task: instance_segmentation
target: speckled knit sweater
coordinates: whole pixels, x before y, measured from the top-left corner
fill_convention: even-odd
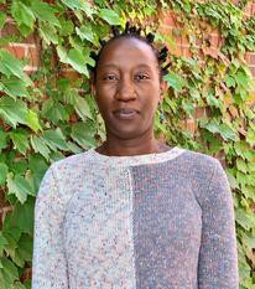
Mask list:
[[[219,161],[211,156],[175,147],[167,152],[134,156],[108,156],[100,154],[93,149],[54,163],[45,174],[36,200],[35,215],[32,289],[38,289],[119,289],[238,289],[238,270],[233,201],[227,177]]]

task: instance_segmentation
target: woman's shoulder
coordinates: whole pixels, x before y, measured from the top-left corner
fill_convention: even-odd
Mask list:
[[[89,172],[88,168],[90,167],[91,169],[91,163],[93,163],[91,157],[90,150],[81,153],[68,156],[63,159],[53,162],[48,169],[48,171],[51,171],[56,178],[59,179],[73,178],[82,174],[87,170]]]
[[[179,160],[178,168],[182,167],[192,175],[204,178],[205,177],[211,177],[215,171],[219,171],[223,174],[224,174],[224,170],[223,165],[220,160],[213,156],[197,151],[190,150],[186,148],[184,152],[181,156],[178,160]]]

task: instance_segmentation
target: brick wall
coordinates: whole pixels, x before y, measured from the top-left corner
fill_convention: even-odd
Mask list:
[[[182,33],[181,29],[178,25],[178,21],[177,16],[174,12],[170,11],[162,14],[162,23],[160,29],[163,33],[170,36],[175,44],[174,46],[170,45],[167,45],[170,52],[171,53],[177,56],[191,57],[190,47],[189,42],[187,36]],[[209,47],[203,48],[203,55],[209,55],[214,58],[219,60],[229,62],[219,51],[220,48],[223,43],[223,39],[219,33],[216,29],[212,29],[208,35]],[[188,130],[193,135],[196,131],[196,119],[199,119],[200,117],[208,115],[206,108],[197,108],[193,116],[193,118],[187,119],[182,123],[183,128]],[[255,79],[255,52],[247,52],[245,57],[254,79]],[[255,1],[251,1],[246,7],[245,14],[248,17],[255,15]],[[255,86],[251,92],[252,98],[250,102],[251,105],[255,105]],[[196,47],[199,49],[201,42],[198,38],[196,41]],[[223,156],[219,154],[217,157],[224,162]]]

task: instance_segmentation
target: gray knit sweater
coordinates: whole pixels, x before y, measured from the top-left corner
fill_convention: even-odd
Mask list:
[[[211,156],[175,147],[169,151],[162,153],[133,156],[106,156],[98,153],[93,149],[54,163],[45,174],[36,200],[32,289],[38,289],[169,289],[238,289],[238,270],[233,201],[227,177],[219,161]]]

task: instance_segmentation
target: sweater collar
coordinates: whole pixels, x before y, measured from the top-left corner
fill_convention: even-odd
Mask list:
[[[98,153],[95,149],[96,148],[92,148],[86,152],[94,159],[92,160],[94,160],[102,164],[117,166],[131,166],[147,164],[154,164],[170,160],[175,158],[184,152],[186,150],[176,146],[165,152],[148,154],[139,155],[127,156],[109,156]]]

